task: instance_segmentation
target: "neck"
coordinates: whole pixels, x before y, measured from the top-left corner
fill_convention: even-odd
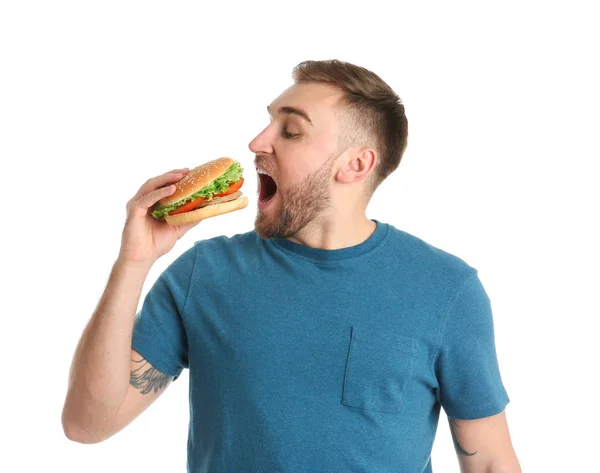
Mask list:
[[[375,231],[377,224],[363,214],[350,219],[340,218],[339,214],[337,218],[329,217],[319,217],[310,223],[297,234],[288,240],[313,248],[329,250],[341,249],[358,245],[367,240]]]

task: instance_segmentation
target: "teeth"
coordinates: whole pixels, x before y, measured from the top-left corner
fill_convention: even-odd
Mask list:
[[[260,168],[257,168],[257,173],[267,175],[270,177],[272,177],[271,175],[264,170]]]

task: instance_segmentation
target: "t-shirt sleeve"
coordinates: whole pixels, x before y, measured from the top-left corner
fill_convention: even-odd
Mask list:
[[[177,379],[180,375],[183,369],[189,367],[188,356],[188,342],[184,322],[184,310],[191,284],[195,260],[195,246],[182,254],[163,271],[146,295],[141,309],[136,315],[133,329],[132,348],[138,352],[159,371]]]
[[[435,373],[439,386],[436,393],[437,398],[448,416],[456,419],[471,420],[490,416],[502,412],[510,401],[502,382],[498,364],[495,345],[493,321],[490,300],[475,270],[474,273],[467,278],[448,307],[439,347],[434,361]]]

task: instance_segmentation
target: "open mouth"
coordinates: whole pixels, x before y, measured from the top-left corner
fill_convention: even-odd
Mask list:
[[[274,180],[268,175],[259,173],[258,175],[259,179],[260,186],[259,199],[260,202],[267,202],[273,198],[277,191],[277,186]]]

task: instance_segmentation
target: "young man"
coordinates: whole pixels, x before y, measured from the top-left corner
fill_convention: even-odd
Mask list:
[[[391,225],[365,217],[366,206],[378,185],[398,167],[407,142],[407,122],[401,100],[385,82],[367,69],[339,61],[307,61],[294,68],[294,84],[269,105],[270,124],[250,142],[260,182],[258,211],[253,232],[198,241],[163,272],[149,292],[139,314],[134,314],[149,267],[194,225],[170,227],[148,217],[148,207],[174,190],[167,185],[181,179],[186,170],[174,171],[147,181],[130,201],[121,250],[103,296],[76,350],[63,417],[64,430],[72,441],[97,443],[117,433],[150,405],[185,368],[190,368],[190,418],[187,466],[189,472],[432,472],[430,454],[442,406],[447,414],[461,469],[465,472],[520,472],[520,467],[512,446],[504,410],[509,400],[501,380],[496,357],[490,302],[473,266]]]

